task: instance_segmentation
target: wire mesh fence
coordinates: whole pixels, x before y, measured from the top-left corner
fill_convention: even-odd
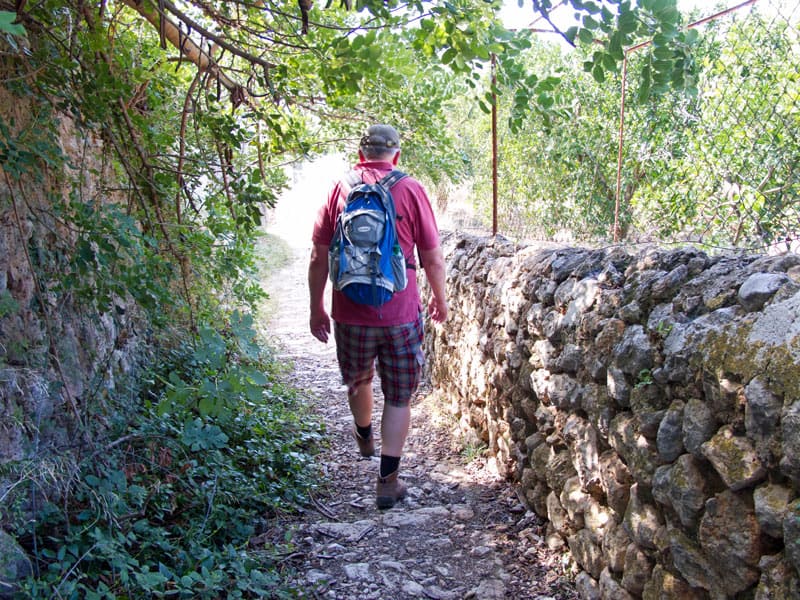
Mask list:
[[[524,142],[501,141],[500,169],[501,191],[497,207],[498,232],[515,240],[540,240],[693,243],[713,250],[733,248],[774,252],[800,251],[800,4],[795,0],[754,0],[708,15],[697,15],[692,25],[700,35],[694,54],[697,94],[671,93],[644,103],[634,101],[647,53],[630,50],[626,55],[627,76],[607,81],[603,90],[573,91],[571,116],[556,129],[523,131]],[[533,153],[525,167],[515,155],[523,152]]]
[[[636,178],[636,150],[646,146],[652,155],[663,156],[649,180],[655,183],[636,189],[624,206],[629,213],[619,220],[629,222],[646,233],[661,233],[667,239],[678,239],[714,246],[784,251],[800,243],[800,67],[800,50],[797,26],[800,15],[799,3],[762,0],[702,21],[702,36],[698,51],[698,97],[673,107],[671,135],[624,139],[620,179],[627,183]]]

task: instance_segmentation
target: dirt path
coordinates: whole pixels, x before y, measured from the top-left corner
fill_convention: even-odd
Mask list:
[[[400,472],[409,486],[408,497],[389,511],[377,511],[373,492],[380,459],[361,459],[350,433],[352,422],[338,374],[333,343],[321,344],[308,333],[306,270],[309,249],[304,232],[310,232],[308,199],[310,192],[295,189],[294,212],[281,213],[270,229],[293,245],[294,261],[270,281],[270,292],[278,305],[268,331],[286,359],[294,365],[290,377],[326,424],[328,440],[319,457],[319,466],[325,478],[322,491],[303,515],[285,519],[276,526],[275,536],[291,532],[297,550],[287,559],[287,569],[293,572],[293,581],[312,598],[344,600],[401,600],[414,598],[495,600],[500,599],[566,600],[578,597],[564,567],[563,552],[547,549],[542,521],[520,503],[511,485],[491,471],[481,456],[466,461],[469,453],[457,452],[451,429],[454,424],[436,394],[422,387],[412,405],[412,424]],[[378,435],[383,399],[376,380],[374,427]]]
[[[305,284],[306,249],[295,249],[295,260],[275,280],[272,295],[278,299],[278,312],[270,329],[284,356],[293,363],[292,383],[303,390],[328,427],[329,445],[320,455],[320,467],[326,478],[324,489],[304,515],[281,522],[279,529],[291,531],[297,547],[288,564],[295,572],[294,581],[313,598],[352,600],[398,600],[415,598],[492,600],[505,598],[546,600],[575,598],[574,589],[562,569],[562,554],[548,550],[541,521],[521,504],[511,486],[489,470],[480,456],[467,463],[464,454],[455,452],[446,413],[430,390],[421,389],[413,403],[412,426],[401,470],[409,486],[409,497],[389,511],[378,511],[374,504],[374,484],[379,458],[361,459],[350,436],[351,419],[339,380],[333,345],[316,342],[307,331],[307,294]],[[378,388],[375,425],[379,422],[382,404]]]

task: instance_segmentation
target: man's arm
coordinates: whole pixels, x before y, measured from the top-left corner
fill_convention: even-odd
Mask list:
[[[328,246],[314,242],[311,252],[308,271],[308,283],[310,298],[310,331],[315,338],[326,343],[328,340],[331,329],[330,319],[324,307],[324,293],[328,276]]]
[[[428,311],[430,316],[434,321],[443,322],[447,319],[448,307],[445,292],[445,280],[446,276],[445,263],[441,247],[437,247],[430,250],[419,250],[420,257],[427,279],[432,291],[432,296],[428,304]]]

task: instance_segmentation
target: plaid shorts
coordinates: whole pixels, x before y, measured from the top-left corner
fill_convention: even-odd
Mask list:
[[[422,348],[423,330],[421,315],[413,322],[396,326],[384,327],[351,325],[334,323],[334,332],[338,361],[343,383],[348,386],[348,393],[352,394],[356,387],[371,381],[374,375],[374,364],[376,359],[385,403],[392,406],[407,406],[419,383],[424,362],[424,357]]]

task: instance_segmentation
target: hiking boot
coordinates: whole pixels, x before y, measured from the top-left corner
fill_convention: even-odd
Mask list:
[[[353,431],[353,435],[357,443],[360,454],[364,457],[371,457],[375,455],[375,447],[374,436],[371,432],[368,438],[362,438],[354,428]]]
[[[376,491],[376,503],[378,509],[385,509],[392,508],[395,504],[406,496],[407,489],[405,484],[398,476],[398,470],[386,476],[377,478]]]

